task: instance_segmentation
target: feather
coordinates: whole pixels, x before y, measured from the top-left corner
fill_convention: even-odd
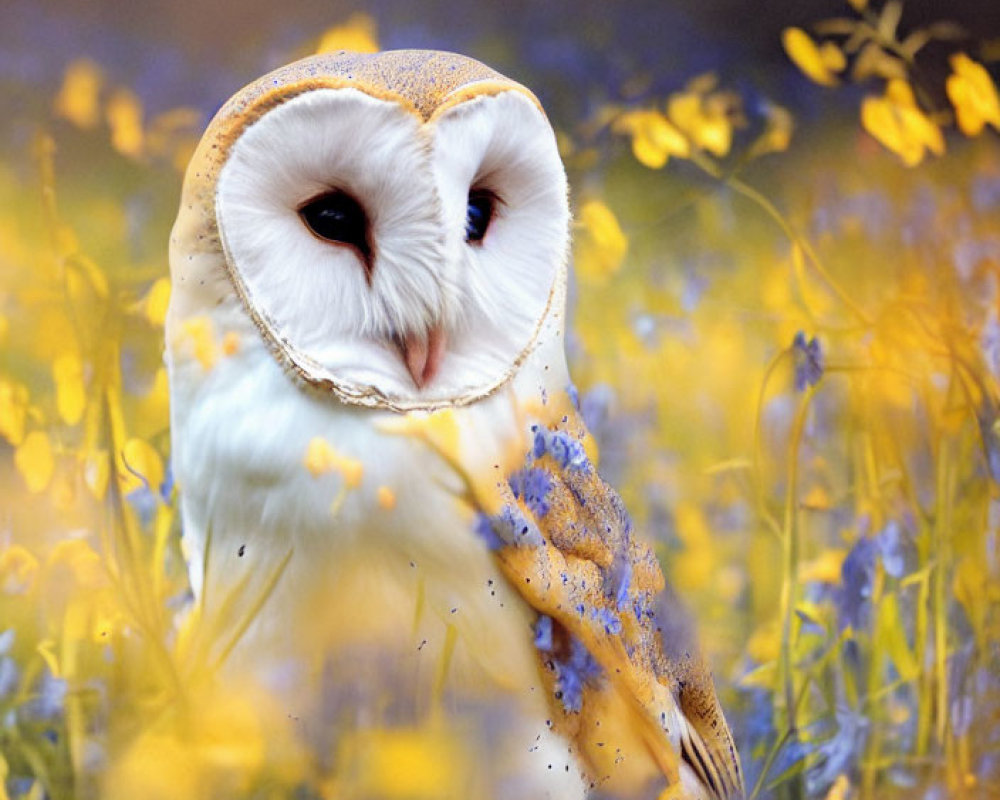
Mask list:
[[[506,578],[538,614],[535,639],[559,728],[573,740],[586,760],[594,782],[617,794],[631,795],[663,779],[676,796],[735,800],[745,795],[739,760],[704,661],[698,654],[678,603],[671,596],[652,550],[633,536],[630,518],[618,494],[602,480],[586,454],[583,425],[568,417],[557,429],[536,426],[526,464],[500,485],[501,511],[490,516],[482,513],[497,559]],[[685,766],[694,776],[697,788],[687,789]]]

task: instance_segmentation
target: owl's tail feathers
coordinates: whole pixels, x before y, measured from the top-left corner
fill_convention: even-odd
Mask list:
[[[707,744],[691,721],[685,717],[680,733],[681,757],[692,769],[711,794],[712,800],[743,800],[745,796],[745,789],[737,753],[727,726],[723,727],[722,735],[715,738],[714,747]],[[728,739],[728,748],[723,744]]]

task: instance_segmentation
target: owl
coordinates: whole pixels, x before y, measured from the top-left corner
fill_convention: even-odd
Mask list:
[[[740,797],[743,791],[738,758],[705,667],[665,598],[662,575],[613,490],[597,476],[589,437],[576,411],[563,346],[570,216],[565,175],[554,134],[534,94],[469,57],[426,51],[315,55],[272,72],[238,92],[215,116],[191,160],[170,242],[172,291],[166,329],[174,472],[180,489],[184,544],[197,608],[223,670],[252,675],[285,705],[290,726],[319,751],[342,754],[333,769],[348,796],[374,796],[349,745],[374,732],[422,731],[451,747],[450,785],[418,796],[495,797]]]

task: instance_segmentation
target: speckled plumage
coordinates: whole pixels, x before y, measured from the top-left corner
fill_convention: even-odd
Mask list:
[[[679,632],[677,625],[664,626],[663,614],[677,615],[681,609],[664,602],[665,580],[652,550],[633,535],[631,520],[619,496],[598,474],[581,444],[587,433],[574,413],[549,428],[535,424],[531,449],[522,468],[497,485],[502,511],[486,518],[492,537],[489,541],[508,580],[540,615],[535,640],[546,673],[557,728],[571,737],[589,765],[595,784],[656,783],[654,766],[670,786],[680,782],[679,757],[685,760],[717,798],[742,798],[744,790],[738,755],[707,669],[691,636]],[[615,769],[624,751],[647,751],[650,761],[632,760],[627,768]],[[623,734],[607,722],[617,714],[633,719]],[[582,651],[593,661],[579,662]],[[625,782],[621,772],[631,773]]]

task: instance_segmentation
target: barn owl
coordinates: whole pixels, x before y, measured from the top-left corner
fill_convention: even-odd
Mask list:
[[[472,59],[440,52],[315,55],[266,75],[231,98],[213,119],[190,163],[170,244],[172,287],[166,334],[171,395],[172,459],[182,499],[183,533],[197,607],[214,625],[225,669],[252,673],[283,701],[299,735],[333,752],[366,731],[421,730],[452,737],[455,797],[737,797],[743,794],[738,758],[704,666],[663,607],[663,578],[649,549],[637,539],[618,496],[596,475],[589,438],[576,412],[563,347],[569,220],[567,184],[552,129],[533,93]],[[357,766],[348,759],[335,765],[336,780],[350,782]]]

